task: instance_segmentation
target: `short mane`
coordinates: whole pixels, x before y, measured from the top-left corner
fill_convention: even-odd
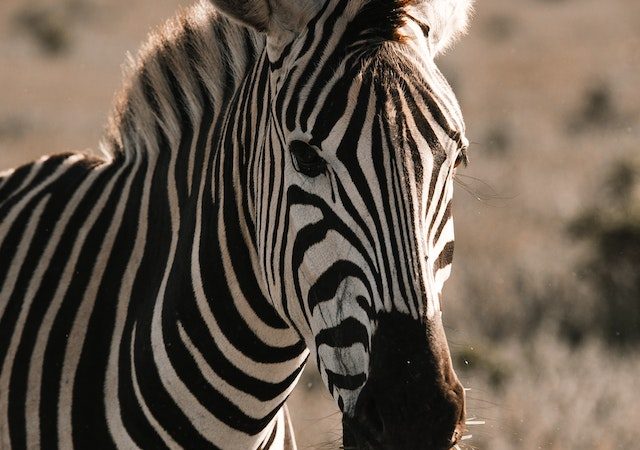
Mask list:
[[[201,0],[152,33],[135,58],[129,56],[126,64],[123,86],[115,98],[114,105],[100,150],[110,159],[121,156],[133,149],[154,152],[160,151],[157,131],[162,131],[168,142],[172,144],[179,142],[181,124],[184,119],[174,105],[185,105],[192,123],[196,123],[202,112],[204,98],[208,99],[213,106],[216,116],[227,97],[231,96],[264,46],[264,37],[248,28],[231,21],[221,14],[206,0]]]

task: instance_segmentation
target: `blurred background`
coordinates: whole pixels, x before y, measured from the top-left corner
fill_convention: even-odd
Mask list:
[[[480,424],[468,426],[473,436],[466,447],[490,450],[532,449],[631,449],[640,447],[640,4],[635,0],[480,0],[469,35],[438,61],[457,92],[465,114],[472,146],[470,166],[458,174],[455,211],[457,237],[454,270],[444,295],[445,320],[456,367],[469,393],[468,415]],[[96,148],[113,96],[121,81],[121,67],[127,51],[135,52],[149,30],[169,17],[186,0],[1,0],[0,5],[0,171],[50,152]],[[341,432],[340,417],[316,372],[310,366],[290,401],[300,448],[339,448]]]

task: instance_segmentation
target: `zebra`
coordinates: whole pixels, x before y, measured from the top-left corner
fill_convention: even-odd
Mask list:
[[[324,382],[343,414],[344,448],[446,449],[457,445],[465,428],[464,390],[454,371],[442,324],[440,295],[451,268],[454,241],[452,211],[453,178],[459,165],[466,164],[468,143],[458,101],[433,60],[465,31],[471,0],[201,0],[151,36],[129,67],[99,148],[103,156],[75,153],[48,156],[0,175],[0,448],[167,448],[296,449],[286,403],[309,357],[315,359]]]

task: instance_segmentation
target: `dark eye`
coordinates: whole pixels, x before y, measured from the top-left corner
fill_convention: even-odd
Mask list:
[[[326,169],[326,163],[324,159],[318,155],[317,150],[312,146],[302,141],[292,141],[290,145],[290,150],[292,154],[294,166],[297,171],[309,177],[316,177],[324,173]]]
[[[466,167],[468,163],[468,159],[466,149],[462,149],[464,150],[459,151],[458,155],[454,163],[454,168],[458,168],[462,163]]]

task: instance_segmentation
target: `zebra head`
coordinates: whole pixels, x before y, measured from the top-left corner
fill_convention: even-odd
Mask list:
[[[268,78],[264,91],[257,94],[263,113],[251,137],[254,153],[250,156],[252,197],[248,203],[254,214],[256,244],[261,263],[262,276],[273,305],[306,342],[326,384],[344,414],[345,444],[365,448],[450,448],[459,439],[464,423],[464,391],[454,372],[442,324],[439,298],[451,266],[454,240],[451,205],[455,168],[465,160],[467,144],[461,112],[451,89],[433,60],[465,26],[470,0],[248,0],[235,2],[216,0],[217,5],[230,16],[266,34],[267,52],[265,70],[254,76]]]

